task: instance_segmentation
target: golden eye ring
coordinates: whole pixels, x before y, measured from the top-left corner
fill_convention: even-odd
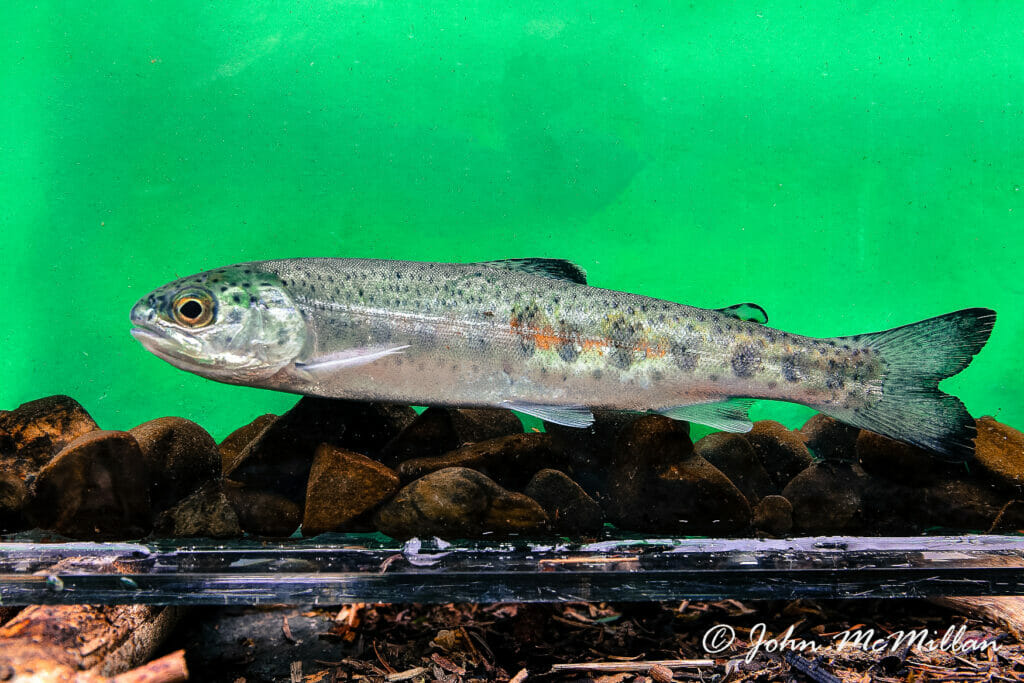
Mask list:
[[[177,323],[186,327],[195,328],[206,326],[213,320],[213,303],[209,298],[194,294],[184,294],[174,301],[172,308],[172,316]]]

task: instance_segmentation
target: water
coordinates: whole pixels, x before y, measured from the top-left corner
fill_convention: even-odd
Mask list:
[[[815,336],[879,330],[968,306],[994,307],[1000,316],[990,343],[964,374],[945,383],[973,412],[1024,425],[1021,294],[1024,122],[1024,35],[999,7],[969,3],[868,3],[822,12],[795,3],[769,2],[755,10],[716,3],[673,4],[517,3],[512,8],[450,3],[404,6],[373,3],[187,3],[170,6],[115,1],[101,4],[44,2],[1,10],[4,120],[0,128],[0,228],[5,265],[0,407],[59,392],[73,395],[107,428],[127,428],[158,415],[182,415],[202,423],[218,438],[260,413],[287,409],[294,397],[213,383],[177,370],[145,352],[128,334],[128,310],[139,295],[177,276],[248,259],[322,255],[456,261],[532,255],[574,259],[598,285],[707,307],[754,300],[768,309],[773,326]],[[802,408],[762,402],[753,414],[799,424],[811,413]]]

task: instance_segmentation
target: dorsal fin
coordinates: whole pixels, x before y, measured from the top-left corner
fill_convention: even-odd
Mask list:
[[[479,262],[471,264],[527,273],[552,279],[568,281],[583,285],[587,284],[585,270],[571,261],[559,259],[539,258],[518,258]]]
[[[752,303],[742,303],[718,309],[714,309],[718,312],[741,320],[766,324],[768,320],[767,312],[759,305]]]

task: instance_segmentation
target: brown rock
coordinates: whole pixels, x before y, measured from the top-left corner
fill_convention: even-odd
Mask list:
[[[394,467],[408,459],[436,457],[467,444],[507,435],[522,433],[522,424],[512,411],[492,409],[457,409],[441,407],[429,407],[382,449],[379,455],[380,461]]]
[[[872,532],[883,535],[912,534],[939,529],[949,533],[986,532],[993,528],[1015,530],[1024,527],[1024,520],[1021,516],[1021,507],[1012,504],[1015,495],[990,484],[982,484],[961,480],[948,480],[924,487],[912,487],[880,479],[875,479],[864,489],[863,504],[865,523]]]
[[[693,453],[693,445],[690,439],[688,423],[677,421],[667,417],[658,415],[645,415],[634,419],[620,430],[619,437],[614,446],[615,450],[613,461],[615,465],[635,465],[649,468],[676,463]]]
[[[692,453],[693,448],[685,429],[669,418],[651,415],[636,419],[621,432],[617,446],[616,464],[609,477],[608,513],[621,527],[647,532],[723,535],[747,530],[751,521],[751,510],[744,496],[723,473],[703,458]]]
[[[471,469],[454,467],[430,473],[401,489],[396,496],[376,512],[375,523],[380,531],[396,538],[407,538],[417,536],[438,536],[448,538],[480,536],[485,530],[499,534],[536,531],[544,527],[547,517],[538,504],[521,494],[510,493],[484,475]]]
[[[34,474],[68,444],[84,434],[99,429],[92,418],[78,402],[68,396],[56,395],[28,402],[11,411],[0,411],[0,469],[13,473],[24,479]]]
[[[13,473],[0,470],[0,533],[7,533],[19,530],[26,526],[23,512],[28,499],[28,488],[19,476]]]
[[[563,472],[553,469],[543,469],[535,474],[524,489],[524,494],[538,503],[547,515],[550,522],[551,529],[559,533],[572,534],[595,533],[603,527],[603,515],[599,504],[592,498],[574,481]]]
[[[310,536],[334,530],[339,530],[391,497],[398,491],[400,483],[397,475],[384,465],[363,455],[324,444],[317,449],[307,488],[302,529],[303,535]]]
[[[754,504],[762,498],[777,491],[774,484],[747,440],[738,434],[718,432],[707,435],[694,445],[694,453],[702,457],[725,474],[744,495],[749,503]]]
[[[275,414],[264,414],[251,422],[231,432],[218,446],[221,456],[222,473],[227,473],[233,470],[237,459],[247,446],[264,432],[279,416]]]
[[[152,509],[157,512],[167,509],[193,492],[203,483],[220,476],[220,454],[215,441],[201,426],[189,420],[178,417],[165,417],[146,422],[130,430],[140,447],[148,467],[151,481],[150,498]]]
[[[1024,533],[1024,501],[1020,500],[1014,500],[1007,503],[999,511],[990,528],[986,530],[989,533],[1014,533],[1019,534]]]
[[[781,493],[792,505],[792,518],[794,532],[812,535],[837,535],[853,531],[858,519],[858,513],[861,507],[861,495],[865,485],[864,474],[850,464],[822,462],[813,464],[793,478]]]
[[[927,450],[862,429],[856,443],[856,453],[862,467],[868,474],[910,486],[924,486],[937,483],[953,478],[962,478],[968,473],[963,463],[952,463],[941,459],[935,454]]]
[[[302,501],[316,448],[322,443],[373,456],[375,452],[413,421],[415,414],[411,408],[388,405],[304,397],[290,410],[275,421],[243,450],[228,473],[232,479],[243,483],[254,490],[275,491],[295,502]]]
[[[142,453],[134,437],[129,432],[109,431],[91,431],[71,442],[40,471],[34,483],[30,515],[38,526],[77,538],[129,538],[143,535],[150,524],[149,479]]]
[[[249,489],[235,482],[224,481],[224,492],[237,516],[239,524],[245,532],[261,536],[284,537],[291,536],[297,529],[301,521],[302,512],[298,505],[283,496],[271,492]]]
[[[607,473],[611,469],[617,441],[622,430],[637,419],[636,415],[628,412],[597,410],[592,412],[596,421],[587,428],[576,428],[544,422],[544,430],[554,438],[554,446],[562,455],[566,472],[590,495],[599,501],[607,498]],[[689,435],[689,423],[681,422],[677,425]]]
[[[818,413],[809,419],[800,430],[808,448],[820,459],[830,461],[840,461],[851,462],[856,459],[856,444],[860,430],[856,427],[844,423],[822,413]]]
[[[1006,487],[1015,489],[1024,485],[1024,433],[998,422],[994,418],[986,416],[976,420],[978,435],[976,441],[975,460],[979,468],[996,482]]]
[[[788,482],[800,472],[810,466],[812,458],[801,433],[790,430],[777,421],[761,420],[754,423],[752,430],[744,435],[753,448],[759,459],[778,490],[784,488]]]
[[[778,495],[768,495],[761,499],[753,509],[753,525],[756,530],[774,537],[782,537],[789,533],[793,526],[793,506],[785,497]]]
[[[484,473],[506,488],[521,489],[535,472],[558,461],[559,456],[553,445],[553,440],[550,435],[539,433],[520,433],[472,443],[439,456],[408,459],[399,465],[397,471],[403,482],[409,482],[431,472],[450,467],[468,467]]]
[[[242,536],[242,530],[236,513],[220,485],[211,483],[199,489],[170,509],[161,514],[156,525],[156,533],[177,538],[195,537],[216,538],[228,538]]]

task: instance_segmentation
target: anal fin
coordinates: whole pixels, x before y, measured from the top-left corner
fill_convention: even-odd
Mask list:
[[[583,428],[590,426],[595,420],[589,408],[581,405],[544,405],[525,402],[505,401],[501,404],[509,409],[524,413],[551,423],[572,427]]]
[[[736,398],[718,402],[695,404],[672,407],[657,412],[673,419],[699,423],[722,431],[740,433],[749,432],[753,426],[748,414],[749,410],[753,403],[753,399]]]

